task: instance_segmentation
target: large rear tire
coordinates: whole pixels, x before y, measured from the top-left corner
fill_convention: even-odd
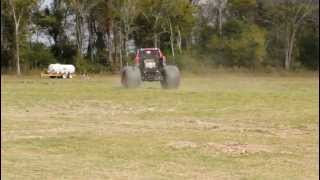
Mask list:
[[[126,88],[136,88],[140,86],[141,84],[141,76],[140,69],[138,67],[132,66],[127,66],[122,69],[121,76],[121,81],[122,85]]]
[[[175,66],[171,65],[166,65],[168,66],[164,66],[163,70],[162,75],[163,76],[161,81],[160,81],[162,88],[167,89],[177,89],[179,87],[180,83],[180,73],[179,69]]]

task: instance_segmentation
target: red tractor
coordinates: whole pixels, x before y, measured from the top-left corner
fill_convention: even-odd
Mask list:
[[[176,66],[172,65],[167,65],[165,57],[159,48],[142,48],[137,50],[136,55],[133,66],[127,66],[122,69],[121,76],[121,82],[124,87],[129,88],[134,88],[140,86],[142,81],[160,81],[161,86],[166,89],[178,88],[180,81],[180,74],[179,70]]]

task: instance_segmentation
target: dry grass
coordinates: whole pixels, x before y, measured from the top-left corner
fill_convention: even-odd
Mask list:
[[[274,76],[242,74],[233,73],[228,75],[220,73],[216,75],[198,76],[184,75],[180,90],[162,90],[158,83],[145,83],[140,89],[128,90],[121,88],[118,76],[93,76],[86,80],[78,78],[70,80],[46,79],[31,76],[21,77],[3,76],[1,93],[2,99],[2,178],[7,179],[207,179],[318,179],[318,105],[319,89],[318,78],[312,75],[298,76],[294,75]]]

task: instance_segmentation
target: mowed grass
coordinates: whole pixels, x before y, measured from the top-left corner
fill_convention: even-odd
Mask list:
[[[145,82],[141,88],[128,90],[121,87],[118,76],[92,76],[88,81],[77,78],[71,80],[51,79],[43,79],[33,76],[20,77],[2,76],[1,103],[2,161],[1,178],[6,179],[142,179],[150,180],[167,179],[293,179],[318,179],[318,136],[318,123],[319,87],[317,75],[291,75],[283,76],[255,75],[231,73],[206,76],[183,75],[181,86],[178,90],[163,90],[158,82]]]

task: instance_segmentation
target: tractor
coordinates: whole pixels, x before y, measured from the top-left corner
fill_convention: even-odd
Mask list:
[[[143,81],[160,81],[161,87],[165,89],[175,89],[179,87],[180,81],[180,72],[176,65],[166,65],[166,58],[163,54],[159,48],[142,48],[137,50],[136,55],[134,61],[134,65],[124,67],[121,72],[121,82],[124,87],[129,88],[135,88],[140,86]]]

